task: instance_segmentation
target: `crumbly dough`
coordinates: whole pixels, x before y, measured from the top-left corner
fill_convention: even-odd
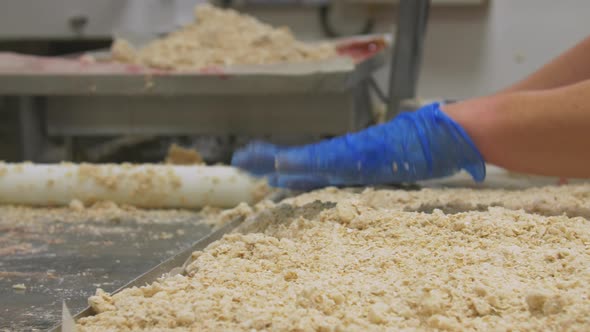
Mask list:
[[[210,208],[200,211],[177,209],[142,209],[127,205],[121,205],[108,201],[100,201],[88,206],[77,200],[73,200],[68,207],[37,207],[6,205],[0,205],[0,227],[13,227],[21,225],[42,225],[56,221],[81,224],[92,223],[116,223],[120,221],[133,221],[143,224],[164,224],[173,223],[202,222],[212,225],[220,224],[219,213],[213,214],[207,210],[221,210],[217,208]]]
[[[23,285],[22,283],[20,284],[14,284],[12,287],[13,289],[22,291],[27,289],[27,288],[24,283]]]
[[[558,192],[569,193],[566,197],[556,196],[556,204],[567,204],[590,195],[589,187],[567,187],[514,192],[513,197],[502,191],[487,191],[493,199],[472,191],[454,190],[424,191],[368,190],[360,193],[329,189],[306,195],[337,201],[337,205],[310,219],[299,217],[286,222],[274,222],[262,233],[230,234],[193,255],[194,260],[187,268],[188,274],[167,277],[144,287],[128,289],[111,296],[100,290],[89,300],[97,315],[80,319],[77,326],[80,331],[178,330],[185,331],[446,331],[589,331],[590,324],[590,221],[582,217],[544,216],[510,208],[477,206],[477,200],[507,205],[518,197],[550,197]],[[422,201],[435,201],[429,194],[438,193],[441,200],[459,197],[478,210],[446,214],[438,209],[422,212],[409,211],[408,207],[420,207]],[[305,197],[297,197],[291,203],[302,205]]]
[[[85,210],[85,206],[84,203],[77,199],[71,200],[68,206],[71,210],[78,212],[81,212]]]
[[[165,161],[166,164],[179,165],[200,165],[204,164],[203,158],[196,150],[192,149],[184,148],[175,144],[173,144],[169,147]]]
[[[286,27],[274,28],[251,17],[230,9],[220,9],[207,4],[202,4],[195,8],[195,22],[161,39],[154,40],[141,49],[135,49],[129,42],[119,39],[113,43],[111,51],[113,59],[120,62],[138,64],[160,69],[191,70],[239,64],[265,64],[285,62],[297,62],[326,59],[336,56],[335,46],[328,44],[307,44],[296,40],[290,30]]]
[[[285,201],[290,204],[303,205],[317,200],[338,202],[343,199],[355,198],[360,200],[368,206],[409,211],[431,211],[436,208],[449,212],[476,210],[486,210],[488,206],[498,206],[516,210],[522,209],[528,212],[550,216],[556,216],[565,214],[571,217],[580,216],[590,219],[590,184],[578,184],[563,186],[550,186],[520,190],[486,189],[444,188],[426,188],[419,190],[382,190],[369,188],[364,190],[347,189],[343,190],[331,187],[300,195]]]

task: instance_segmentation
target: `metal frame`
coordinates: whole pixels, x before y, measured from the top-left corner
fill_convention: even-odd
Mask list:
[[[274,137],[300,135],[336,135],[358,130],[369,124],[370,114],[369,98],[363,83],[348,92],[323,94],[277,94],[253,96],[179,96],[171,98],[156,96],[99,96],[90,98],[81,96],[53,97],[46,98],[47,128],[49,136],[113,136],[122,134],[133,135],[193,135],[197,134],[216,135],[243,135],[260,136],[269,135]]]
[[[39,106],[40,100],[34,97],[22,96],[17,98],[17,104],[19,115],[20,138],[21,146],[21,158],[26,161],[32,161],[30,162],[40,161],[42,152],[46,141],[43,116]]]
[[[146,72],[128,73],[109,67],[107,72],[89,72],[63,73],[59,71],[26,71],[0,74],[0,95],[17,96],[20,114],[22,156],[24,160],[43,161],[47,137],[60,136],[72,138],[82,136],[151,135],[245,135],[253,137],[269,136],[279,139],[284,136],[295,138],[292,143],[297,144],[308,143],[311,136],[318,138],[359,130],[370,124],[372,120],[369,86],[372,73],[386,62],[388,57],[385,49],[358,63],[345,58],[325,62],[260,66],[237,66],[220,73],[203,74]],[[366,39],[385,38],[372,36]]]
[[[398,9],[398,18],[394,50],[392,54],[390,73],[388,101],[388,118],[393,117],[400,112],[401,100],[414,98],[416,93],[419,71],[422,59],[423,47],[430,5],[431,0],[401,0]]]

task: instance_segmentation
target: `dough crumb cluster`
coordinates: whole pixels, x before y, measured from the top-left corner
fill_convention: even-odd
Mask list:
[[[286,27],[275,28],[259,21],[254,18],[231,9],[222,9],[206,4],[196,5],[195,12],[195,22],[171,33],[166,37],[152,41],[142,48],[137,49],[125,40],[119,39],[114,42],[111,49],[112,58],[116,61],[137,64],[159,69],[188,70],[194,70],[243,64],[265,64],[289,62],[300,62],[329,59],[337,55],[334,45],[328,43],[316,44],[309,44],[296,40],[291,31]]]
[[[289,200],[305,209],[305,199],[318,198],[338,203],[309,218],[294,216],[287,221],[271,223],[262,233],[233,233],[195,253],[185,275],[170,276],[143,287],[127,289],[112,296],[100,290],[88,301],[98,314],[80,319],[77,326],[79,331],[175,330],[180,331],[560,331],[589,331],[590,324],[590,221],[584,217],[545,216],[503,206],[478,206],[477,199],[484,201],[483,194],[466,195],[465,201],[478,209],[455,213],[446,213],[436,207],[426,212],[408,210],[409,203],[432,202],[431,191],[368,190],[361,192],[328,189]],[[552,195],[557,190],[544,188],[515,192],[504,199],[521,198]],[[556,200],[556,205],[569,203],[576,197],[588,197],[589,187],[570,187],[570,195]],[[442,200],[460,193],[464,195],[471,191],[439,190]],[[489,191],[493,202],[508,206],[499,191]]]
[[[379,208],[397,209],[407,211],[421,211],[429,212],[437,208],[449,213],[454,212],[478,210],[487,210],[487,207],[494,206],[515,210],[524,210],[529,213],[539,214],[549,216],[558,216],[564,214],[571,217],[580,216],[590,219],[590,184],[574,184],[576,185],[535,187],[521,190],[491,189],[445,188],[424,188],[420,190],[383,190],[368,188],[363,190],[353,189],[339,189],[330,187],[300,195],[285,201],[290,204],[303,205],[315,201],[338,201],[344,199],[355,198],[360,200],[366,205]]]
[[[165,160],[165,164],[180,165],[201,165],[205,164],[203,159],[199,152],[194,149],[184,148],[176,144],[172,144],[169,148]]]

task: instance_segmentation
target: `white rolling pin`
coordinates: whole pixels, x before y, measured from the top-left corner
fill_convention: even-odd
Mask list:
[[[98,201],[112,201],[118,204],[126,204],[147,208],[198,208],[206,206],[233,207],[242,202],[251,203],[260,198],[264,185],[257,180],[230,166],[178,166],[154,164],[133,165],[129,164],[74,164],[70,163],[52,164],[40,164],[24,163],[20,164],[0,163],[0,204],[18,204],[44,206],[57,205],[66,205],[76,199],[88,205]]]

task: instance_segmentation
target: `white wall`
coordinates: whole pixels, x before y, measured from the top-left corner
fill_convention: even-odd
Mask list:
[[[36,39],[109,38],[112,34],[129,33],[152,37],[170,31],[193,20],[193,8],[196,3],[206,0],[93,0],[53,0],[49,1],[29,0],[1,0],[0,5],[0,39]],[[80,31],[72,28],[68,21],[72,18],[78,16],[87,17],[87,25]]]
[[[431,19],[427,37],[423,69],[419,84],[419,94],[424,96],[467,97],[489,93],[502,88],[522,78],[585,37],[590,35],[590,1],[584,0],[491,0],[486,11],[475,17],[453,14],[448,9],[447,14],[434,12]]]
[[[577,42],[590,34],[590,0],[490,0],[487,5],[460,7],[434,7],[431,13],[426,41],[422,74],[420,78],[418,92],[421,97],[465,98],[490,93],[520,79]],[[251,9],[250,12],[273,24],[290,26],[301,39],[316,39],[322,37],[314,10]],[[381,32],[393,31],[393,16],[381,14],[378,27]],[[379,81],[385,84],[388,75],[385,70],[378,74]]]

